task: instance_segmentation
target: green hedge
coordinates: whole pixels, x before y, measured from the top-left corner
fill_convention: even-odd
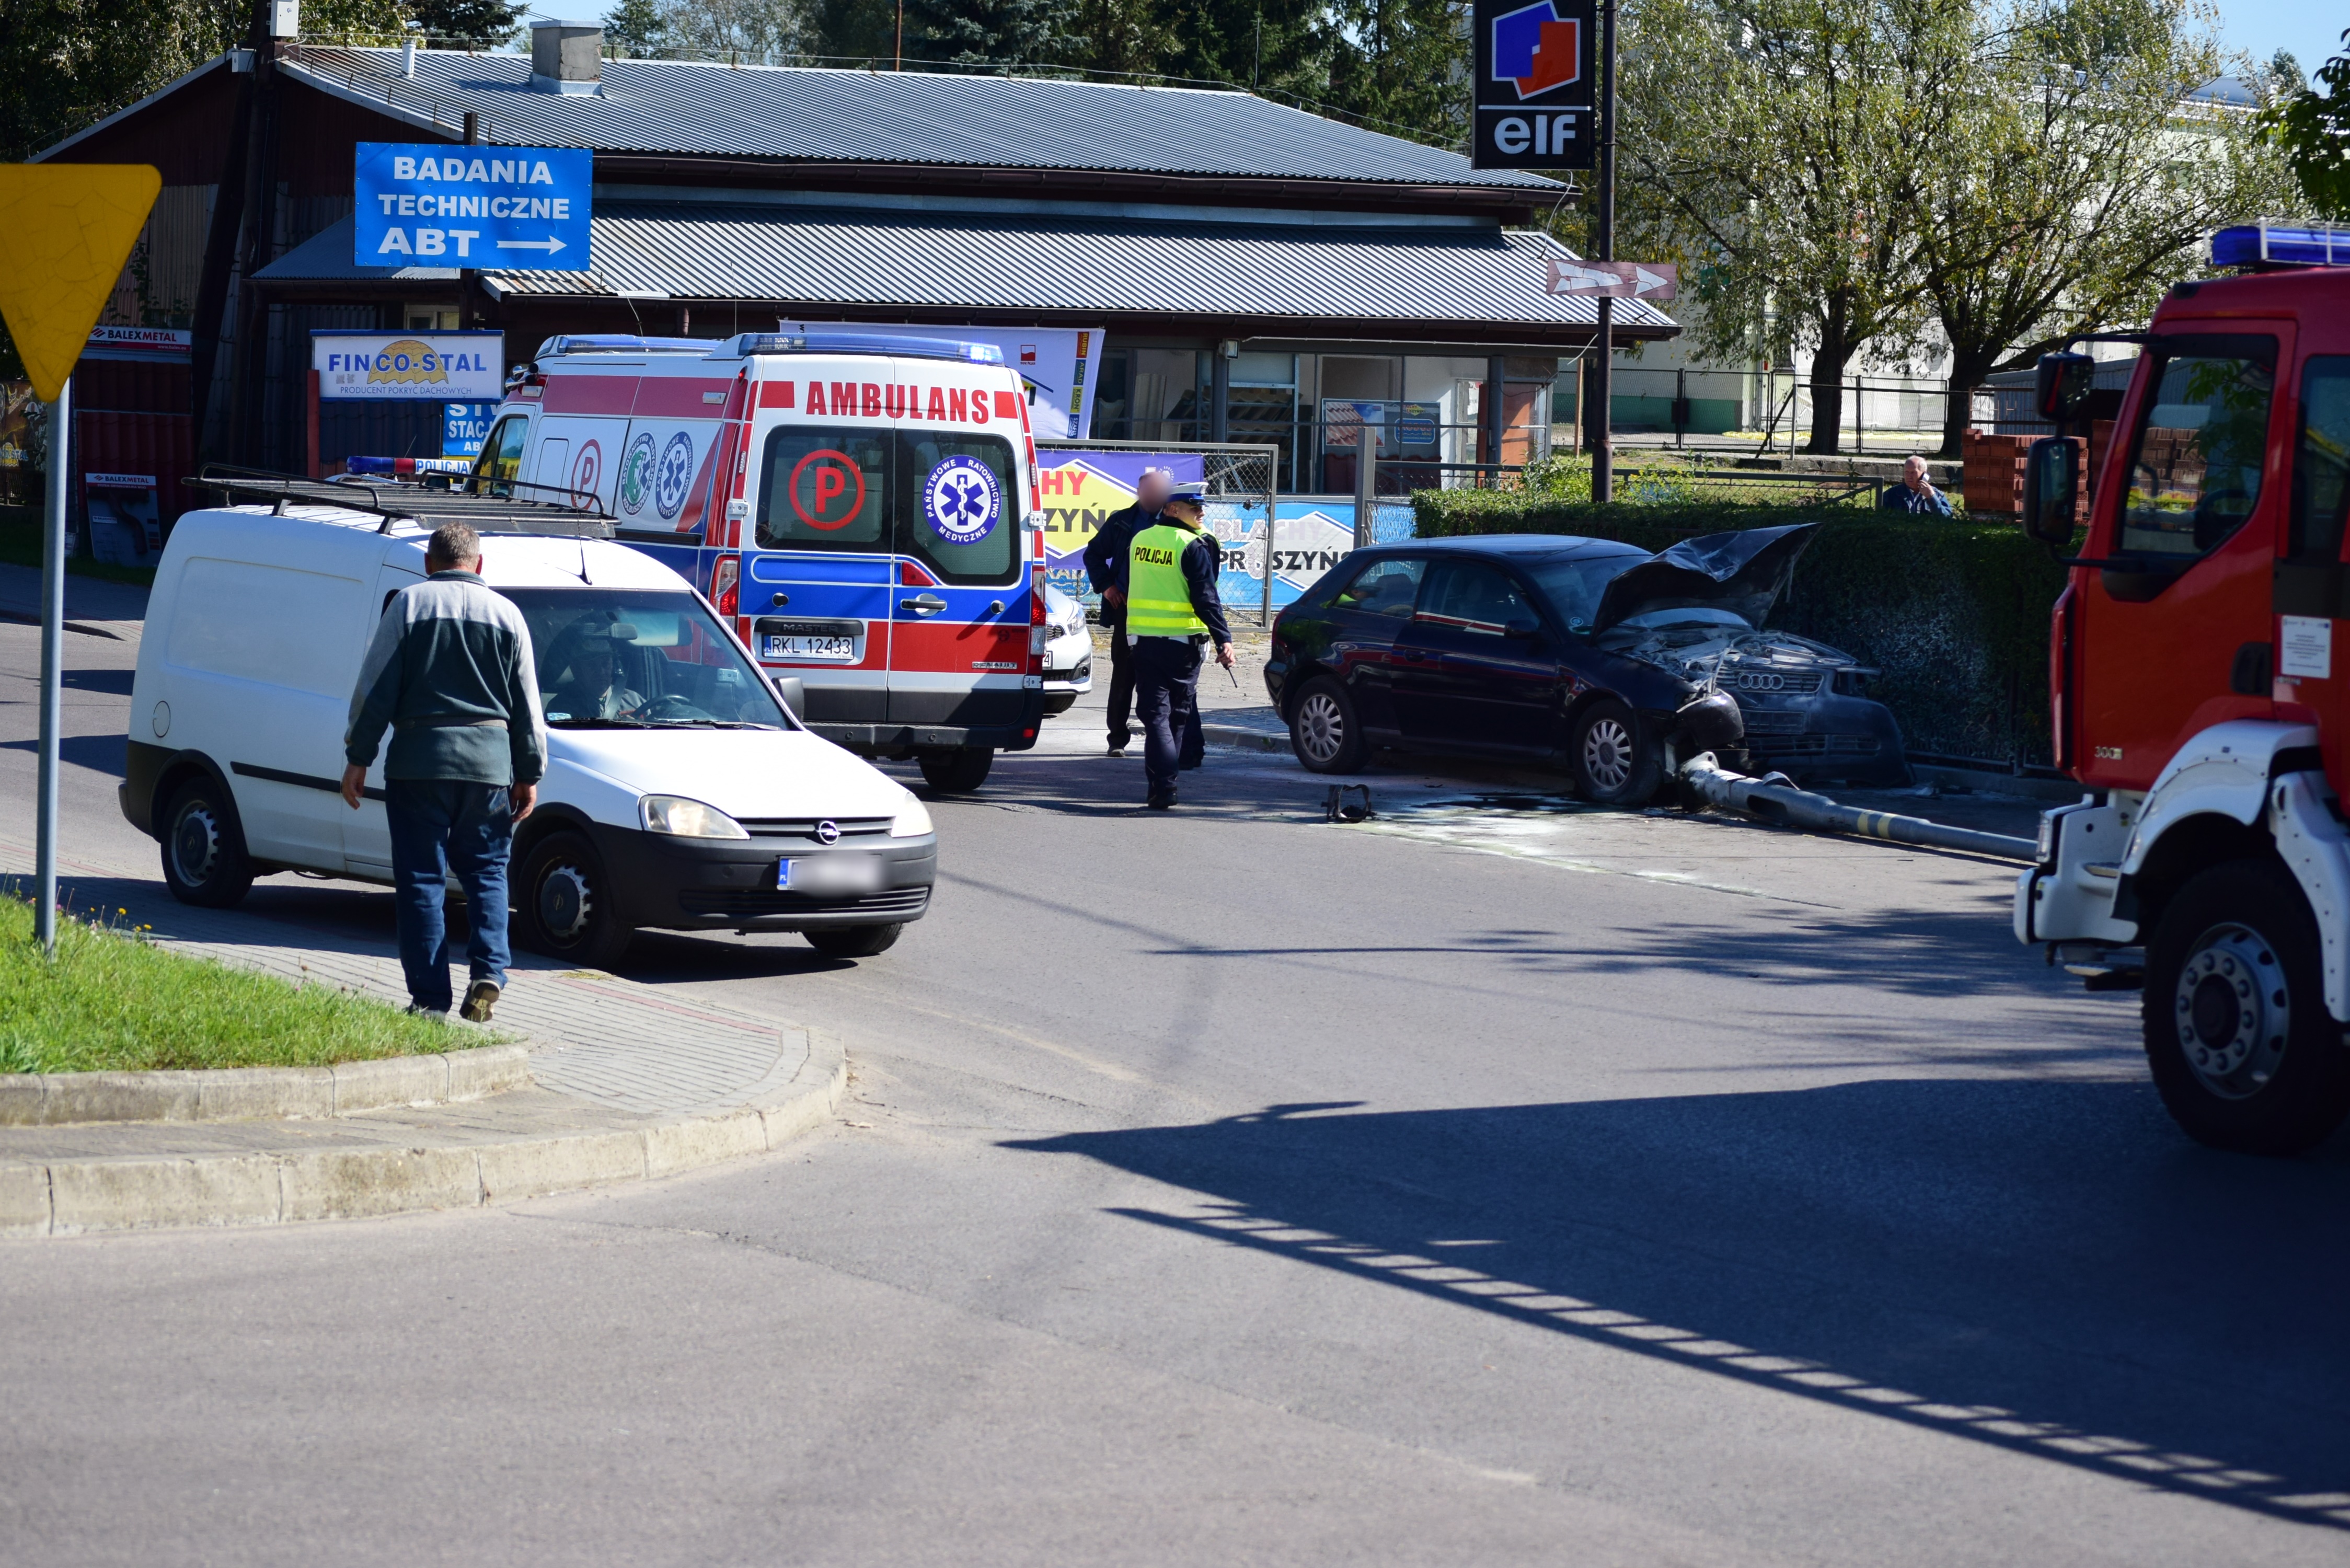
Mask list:
[[[1869,690],[1894,711],[1908,746],[1919,751],[2044,763],[2050,760],[2047,652],[2050,611],[2066,574],[2015,525],[1903,516],[1843,508],[1702,504],[1659,506],[1534,502],[1507,491],[1430,491],[1414,495],[1417,533],[1422,537],[1516,533],[1558,533],[1606,537],[1656,550],[1700,534],[1803,522],[1822,524],[1771,624],[1836,646],[1882,671]]]

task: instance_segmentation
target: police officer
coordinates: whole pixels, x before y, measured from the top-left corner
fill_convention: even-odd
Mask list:
[[[1202,496],[1196,492],[1170,494],[1156,524],[1137,533],[1127,546],[1124,576],[1125,632],[1134,666],[1136,702],[1144,733],[1149,807],[1165,810],[1176,805],[1179,770],[1199,767],[1205,748],[1196,699],[1196,684],[1202,667],[1202,646],[1213,639],[1216,661],[1229,670],[1234,662],[1232,644],[1217,590],[1222,552],[1217,539],[1203,531]]]
[[[1090,583],[1102,598],[1101,622],[1108,632],[1111,649],[1111,672],[1107,701],[1107,755],[1123,758],[1131,737],[1130,718],[1135,682],[1128,641],[1125,635],[1122,580],[1124,555],[1134,534],[1155,524],[1172,487],[1171,474],[1165,468],[1146,468],[1138,482],[1136,503],[1107,515],[1086,547],[1083,557]]]

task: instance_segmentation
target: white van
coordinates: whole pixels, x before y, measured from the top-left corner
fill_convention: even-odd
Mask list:
[[[556,508],[410,494],[385,507],[380,493],[351,486],[352,505],[286,504],[337,501],[339,487],[285,481],[278,507],[234,506],[185,513],[172,532],[156,576],[133,688],[122,812],[160,844],[165,878],[176,898],[212,908],[236,904],[256,876],[296,870],[389,883],[392,867],[379,759],[356,813],[338,795],[348,703],[364,651],[390,595],[423,578],[425,541],[440,510],[460,514],[483,534],[484,580],[514,600],[529,625],[549,730],[549,759],[536,809],[517,829],[510,884],[520,945],[590,967],[609,967],[638,928],[799,931],[828,956],[878,954],[926,909],[935,875],[936,835],[921,801],[869,764],[805,729],[703,598],[666,566],[604,536],[609,524]],[[592,640],[616,654],[611,696],[593,712],[572,692],[571,657]]]

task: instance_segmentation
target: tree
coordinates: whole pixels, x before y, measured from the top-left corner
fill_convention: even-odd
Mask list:
[[[908,55],[960,65],[1017,67],[1055,65],[1078,51],[1085,40],[1067,30],[1072,8],[1065,0],[910,0],[907,8]],[[923,46],[918,53],[912,41],[919,36]]]
[[[2303,86],[2287,93],[2261,116],[2262,132],[2283,153],[2303,196],[2320,214],[2335,219],[2350,219],[2350,47],[2321,66],[2315,76],[2324,91]],[[2341,41],[2350,47],[2350,30],[2345,30]]]
[[[1913,342],[1924,321],[1918,162],[1950,129],[1953,88],[1963,73],[1971,39],[1972,0],[1646,0],[1624,17],[1619,143],[1626,232],[1650,250],[1697,264],[1700,347],[1714,357],[1742,360],[1760,348],[1774,358],[1800,343],[1811,350],[1812,452],[1837,452],[1846,373],[1864,350],[1888,351]]]
[[[2272,211],[2290,200],[2280,161],[2256,143],[2254,127],[2240,109],[2193,98],[2228,62],[2183,0],[2028,0],[2028,6],[1985,16],[1975,69],[1960,91],[1952,129],[1920,163],[1925,292],[1951,357],[1942,454],[1958,455],[1969,413],[1963,394],[1994,370],[2027,365],[2071,334],[2145,321],[2169,284],[2198,271],[2202,239],[2215,229]]]
[[[1406,128],[1431,140],[1465,145],[1468,110],[1469,36],[1458,24],[1461,8],[1451,0],[1340,0],[1332,43],[1329,88],[1321,97],[1340,111],[1385,127]]]
[[[675,0],[667,12],[668,36],[690,54],[703,58],[773,64],[807,51],[806,19],[796,0]]]
[[[608,42],[623,56],[647,57],[656,55],[669,37],[668,16],[659,0],[622,0],[603,16],[603,26]]]
[[[896,0],[816,0],[808,16],[809,52],[842,62],[861,60],[878,65],[892,62],[898,54],[898,10]],[[918,48],[910,51],[919,57],[922,51]]]
[[[424,34],[431,39],[458,41],[480,47],[498,43],[512,35],[528,5],[505,0],[410,0],[409,9],[413,19],[421,24]]]

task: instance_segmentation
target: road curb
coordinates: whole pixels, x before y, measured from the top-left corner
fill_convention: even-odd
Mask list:
[[[526,1086],[532,1082],[526,1045],[500,1044],[452,1052],[341,1064],[329,1067],[233,1069],[0,1075],[0,1127],[34,1127],[99,1122],[261,1120],[324,1118],[364,1111],[468,1100]]]
[[[806,1060],[788,1083],[764,1102],[655,1120],[642,1127],[558,1133],[439,1147],[379,1147],[0,1164],[0,1237],[57,1237],[129,1230],[264,1225],[477,1207],[676,1173],[779,1148],[828,1119],[846,1093],[846,1052],[836,1036],[810,1028]]]
[[[1272,732],[1248,726],[1213,723],[1203,721],[1201,728],[1205,742],[1267,753],[1289,753],[1293,751],[1291,740],[1285,732]]]

